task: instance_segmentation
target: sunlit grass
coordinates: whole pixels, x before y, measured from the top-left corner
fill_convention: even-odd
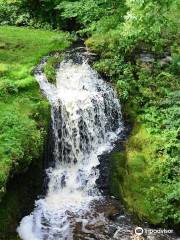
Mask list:
[[[3,26],[4,27],[0,27],[0,198],[5,193],[6,183],[10,174],[12,175],[15,171],[25,170],[33,159],[38,159],[41,152],[46,129],[49,117],[49,105],[46,99],[42,95],[39,89],[39,87],[32,73],[34,68],[39,62],[41,57],[55,50],[61,51],[70,45],[69,35],[61,32],[55,32]]]

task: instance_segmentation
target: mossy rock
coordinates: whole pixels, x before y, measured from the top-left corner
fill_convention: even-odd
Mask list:
[[[56,75],[57,65],[62,61],[64,57],[62,53],[57,53],[53,56],[51,56],[49,57],[47,62],[44,68],[44,71],[49,82],[55,85],[56,85]]]

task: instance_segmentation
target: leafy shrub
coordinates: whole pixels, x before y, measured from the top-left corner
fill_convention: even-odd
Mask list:
[[[179,143],[179,109],[180,101],[178,76],[179,56],[177,45],[177,19],[172,22],[171,16],[168,15],[176,1],[136,1],[126,0],[128,10],[123,22],[120,22],[107,32],[98,32],[98,28],[86,42],[87,45],[101,56],[101,60],[95,64],[96,69],[101,73],[105,73],[116,86],[119,94],[124,105],[124,111],[133,114],[131,118],[135,124],[134,130],[128,144],[126,152],[128,166],[126,171],[130,174],[124,173],[123,182],[119,182],[123,188],[124,200],[132,211],[138,212],[139,217],[145,217],[154,223],[171,222],[178,223],[180,222],[178,190],[177,189],[180,176]],[[166,50],[168,54],[173,56],[172,62],[162,66],[158,63]],[[152,53],[154,58],[153,62],[149,63],[143,62],[139,57],[139,53]],[[145,159],[146,164],[141,170],[133,166],[143,166],[141,159]],[[143,126],[148,133],[144,134],[139,126]],[[170,48],[171,45],[175,47]]]

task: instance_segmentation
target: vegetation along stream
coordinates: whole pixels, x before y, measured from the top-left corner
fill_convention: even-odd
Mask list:
[[[4,0],[0,0],[0,240],[63,240],[144,239],[158,240],[177,239],[180,234],[180,86],[180,27],[180,5],[178,0]]]
[[[51,106],[51,118],[52,140],[50,144],[53,144],[53,162],[51,158],[50,167],[46,169],[46,174],[47,190],[45,196],[35,202],[35,208],[29,216],[25,216],[21,221],[17,230],[22,240],[46,240],[101,239],[133,239],[135,226],[129,216],[123,212],[123,207],[115,200],[109,196],[105,197],[97,186],[97,180],[101,178],[98,166],[101,155],[110,152],[114,147],[114,143],[120,139],[124,129],[120,103],[115,93],[110,84],[105,81],[92,69],[88,63],[88,57],[89,53],[80,51],[77,48],[66,54],[65,59],[58,65],[55,84],[49,83],[43,69],[47,61],[45,57],[35,71],[35,76],[42,90],[49,101]],[[176,239],[176,237],[166,235],[156,234],[156,238],[153,235],[146,239]]]

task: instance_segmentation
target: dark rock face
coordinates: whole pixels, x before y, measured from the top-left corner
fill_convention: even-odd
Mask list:
[[[44,155],[43,168],[46,169],[50,167],[54,167],[54,157],[53,153],[54,145],[54,140],[52,128],[52,126],[50,123],[48,130],[48,136],[45,144],[44,145]]]
[[[153,63],[155,60],[154,56],[152,55],[154,54],[148,53],[141,53],[140,56],[140,60],[145,63]]]
[[[0,240],[15,240],[17,235],[16,230],[22,217],[30,214],[30,213],[34,207],[34,201],[41,192],[42,185],[43,181],[43,174],[42,159],[38,159],[33,161],[26,172],[16,175],[11,179],[9,181],[7,185],[7,191],[2,200],[0,204]]]
[[[41,194],[44,195],[45,195],[47,191],[47,187],[48,185],[49,179],[47,175],[46,170],[47,169],[51,167],[54,167],[54,163],[55,165],[53,150],[54,152],[54,138],[52,129],[52,125],[50,122],[48,130],[48,134],[47,139],[44,144],[43,162],[43,179],[42,190]]]
[[[172,61],[172,57],[171,56],[167,56],[163,58],[160,60],[160,65],[162,66],[170,64]]]
[[[132,127],[130,123],[125,120],[124,123],[124,128],[122,132],[121,132],[118,140],[114,143],[114,147],[112,151],[110,153],[106,153],[100,156],[99,157],[100,164],[98,168],[100,172],[100,176],[96,183],[101,192],[106,196],[110,196],[110,187],[111,189],[110,182],[110,170],[111,164],[110,160],[113,153],[120,152],[124,150],[125,141],[126,141],[132,129]]]

